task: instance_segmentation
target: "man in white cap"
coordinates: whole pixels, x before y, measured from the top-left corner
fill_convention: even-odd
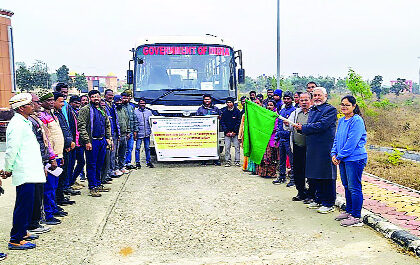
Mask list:
[[[25,240],[36,240],[37,236],[28,234],[27,230],[31,217],[33,209],[35,192],[35,183],[45,183],[46,179],[38,142],[32,130],[32,123],[28,120],[28,116],[33,113],[32,98],[31,94],[27,93],[22,93],[12,97],[9,102],[15,113],[14,117],[11,119],[6,131],[5,169],[1,177],[6,178],[12,175],[12,183],[16,188],[16,199],[13,217],[13,226],[11,230],[11,235],[8,247],[9,249],[22,250],[30,249],[36,247],[36,245]]]

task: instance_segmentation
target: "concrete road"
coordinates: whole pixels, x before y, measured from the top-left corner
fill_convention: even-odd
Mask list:
[[[10,251],[6,249],[14,201],[14,193],[9,180],[5,181],[6,194],[0,198],[0,252],[9,252],[9,258],[0,264],[228,264],[415,264],[419,264],[420,260],[404,253],[389,241],[368,227],[343,228],[333,219],[337,213],[322,215],[306,208],[302,203],[290,201],[295,192],[294,188],[272,185],[271,180],[249,175],[236,167],[227,168],[212,166],[202,167],[195,163],[171,164],[158,164],[156,169],[143,168],[114,181],[111,191],[100,198],[88,197],[86,188],[81,196],[75,197],[77,204],[65,208],[69,213],[61,225],[53,227],[50,233],[42,235],[35,250],[23,251]]]

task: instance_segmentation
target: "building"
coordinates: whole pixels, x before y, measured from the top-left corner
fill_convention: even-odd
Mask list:
[[[86,93],[94,89],[103,92],[107,89],[111,89],[115,92],[117,92],[118,86],[118,78],[112,73],[110,73],[106,76],[85,76],[88,83],[88,91],[81,91],[82,93]],[[75,73],[71,73],[70,72],[69,77],[73,79],[75,78]]]
[[[13,46],[13,37],[11,23],[11,18],[14,13],[8,10],[0,9],[0,108],[10,108],[8,101],[16,90],[14,57]]]

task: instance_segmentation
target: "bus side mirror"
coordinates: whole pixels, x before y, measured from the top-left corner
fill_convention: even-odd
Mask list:
[[[244,84],[245,82],[245,69],[238,69],[238,83],[240,84]]]
[[[133,84],[133,70],[127,70],[127,84]]]

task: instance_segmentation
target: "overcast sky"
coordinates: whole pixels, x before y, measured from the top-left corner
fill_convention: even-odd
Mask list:
[[[74,0],[70,1],[44,0],[31,1],[13,0],[3,0],[0,8],[13,11],[12,24],[14,32],[15,62],[23,61],[30,64],[39,59],[48,63],[51,72],[65,63],[73,71],[90,75],[105,75],[112,72],[124,79],[130,56],[129,49],[133,47],[135,41],[142,37],[162,35],[202,35],[210,33],[231,41],[236,49],[243,49],[245,73],[253,77],[263,74],[272,75],[276,74],[276,0],[211,0],[207,1],[187,0],[140,0],[134,1],[122,0],[116,1]],[[345,76],[349,67],[353,68],[366,79],[371,79],[378,74],[383,75],[387,81],[402,77],[418,82],[420,47],[420,1],[406,0],[281,0],[281,73],[286,76],[296,71],[300,75],[326,75],[338,77]]]

